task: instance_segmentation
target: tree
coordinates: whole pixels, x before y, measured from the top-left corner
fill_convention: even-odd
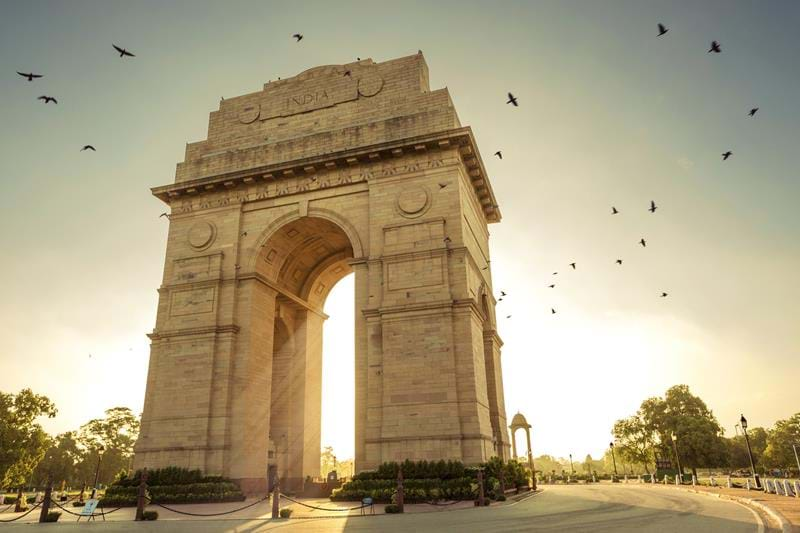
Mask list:
[[[794,453],[791,445],[796,444],[800,450],[800,413],[796,413],[788,419],[777,421],[767,437],[767,444],[765,452],[765,462],[771,467],[784,469],[795,468],[796,463]]]
[[[100,463],[98,481],[103,484],[108,484],[115,480],[120,472],[128,470],[133,456],[133,449],[139,430],[139,420],[128,407],[116,407],[106,410],[104,418],[94,419],[81,426],[79,433],[78,440],[81,446],[85,451],[77,467],[78,474],[82,482],[86,484],[94,480],[94,473]]]
[[[655,447],[665,456],[674,457],[672,446],[672,435],[677,436],[677,446],[682,465],[691,468],[695,475],[697,467],[713,467],[728,463],[727,446],[722,436],[722,429],[712,412],[700,398],[691,394],[688,385],[676,385],[667,390],[664,398],[649,398],[642,403],[639,411],[648,432],[653,435],[658,443]]]
[[[333,450],[332,446],[325,446],[321,453],[321,470],[320,472],[323,479],[326,479],[329,472],[337,469],[336,457]]]
[[[22,486],[43,456],[48,446],[48,436],[36,421],[40,416],[54,417],[57,411],[54,405],[46,396],[34,394],[30,389],[24,389],[16,395],[0,392],[0,487]]]
[[[55,439],[50,439],[50,445],[46,451],[43,458],[33,471],[32,479],[34,484],[40,485],[50,481],[57,485],[63,482],[70,483],[76,481],[76,465],[80,461],[82,453],[78,446],[76,436],[72,431],[58,435]]]
[[[653,432],[648,428],[648,424],[640,412],[635,415],[625,419],[618,420],[612,428],[616,449],[621,459],[628,463],[641,464],[646,472],[650,474],[649,465],[655,463],[654,452]]]

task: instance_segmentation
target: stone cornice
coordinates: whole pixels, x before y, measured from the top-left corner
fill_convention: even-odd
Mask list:
[[[310,175],[325,170],[340,168],[400,157],[406,154],[457,148],[468,174],[478,201],[481,205],[488,223],[500,222],[501,215],[471,128],[463,127],[431,134],[382,143],[271,165],[267,165],[208,176],[152,188],[151,193],[169,205],[171,199],[188,196],[194,196],[220,189],[229,189],[257,182],[268,182],[280,180],[284,176]]]
[[[155,330],[151,333],[146,335],[152,340],[155,341],[173,337],[199,335],[220,334],[229,333],[234,334],[238,333],[240,328],[232,323],[226,325],[214,326],[168,330]]]

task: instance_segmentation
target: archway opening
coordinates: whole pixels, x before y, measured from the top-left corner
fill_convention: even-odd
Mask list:
[[[271,375],[269,439],[267,457],[269,484],[280,477],[281,486],[296,491],[303,490],[307,480],[321,476],[321,430],[323,405],[322,386],[329,381],[334,390],[332,421],[338,442],[346,442],[349,424],[349,443],[352,451],[354,436],[353,426],[355,415],[353,397],[354,363],[354,283],[339,283],[352,272],[349,262],[353,257],[353,246],[344,230],[329,220],[316,217],[301,217],[286,224],[271,233],[262,244],[256,270],[263,282],[275,292],[271,354]],[[333,337],[327,343],[333,359],[326,370],[336,375],[323,381],[323,347],[326,335]],[[334,285],[342,287],[328,304]],[[324,326],[329,320],[329,310],[336,316],[331,326]],[[342,425],[338,420],[348,420]]]
[[[354,474],[355,399],[354,306],[355,276],[350,274],[340,280],[329,294],[323,310],[329,317],[323,326],[322,387],[321,473],[324,479],[330,471],[336,471],[338,478],[349,478]]]

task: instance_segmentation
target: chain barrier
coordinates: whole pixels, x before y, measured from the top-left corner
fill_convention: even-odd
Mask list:
[[[94,513],[90,515],[84,515],[80,513],[76,513],[66,508],[59,503],[52,499],[50,503],[55,505],[64,511],[68,514],[75,516],[82,517],[88,517],[100,516],[104,518],[108,515],[120,510],[122,507],[106,511],[100,506],[100,513]]]
[[[421,502],[423,503],[434,506],[440,506],[444,507],[448,506],[453,505],[462,501],[469,501],[467,500],[453,500],[453,501],[446,503],[440,503],[435,501],[429,502]]]
[[[374,504],[362,504],[358,506],[354,507],[346,508],[324,508],[307,504],[293,499],[281,493],[280,496],[292,502],[303,506],[309,508],[322,511],[341,512],[348,511],[357,510],[372,506]]]
[[[12,519],[6,519],[0,520],[0,522],[5,523],[13,522],[22,518],[33,512],[34,510],[42,504],[42,502],[41,502],[37,504],[36,504],[30,509],[23,514]]]
[[[204,514],[187,512],[178,510],[159,503],[147,498],[150,504],[158,506],[175,513],[190,516],[206,517],[221,516],[231,514],[254,506],[265,501],[269,500],[269,495],[262,498],[240,508],[224,512]]]
[[[0,514],[4,513],[10,509],[10,508],[15,506],[16,504],[16,502],[12,503],[0,512]]]

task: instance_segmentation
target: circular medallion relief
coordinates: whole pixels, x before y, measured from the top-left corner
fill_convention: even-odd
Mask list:
[[[370,97],[375,95],[383,89],[384,82],[383,78],[376,73],[368,73],[358,80],[358,92],[361,96]]]
[[[200,221],[191,226],[188,233],[188,241],[191,247],[197,250],[201,250],[206,248],[212,244],[216,235],[216,228],[212,223],[205,221]]]
[[[430,202],[430,194],[426,188],[419,186],[404,189],[398,195],[396,201],[396,205],[402,215],[411,218],[420,216],[428,209]]]
[[[239,119],[241,123],[245,124],[249,124],[255,121],[259,117],[260,113],[260,104],[256,103],[251,103],[242,108],[239,113]]]

